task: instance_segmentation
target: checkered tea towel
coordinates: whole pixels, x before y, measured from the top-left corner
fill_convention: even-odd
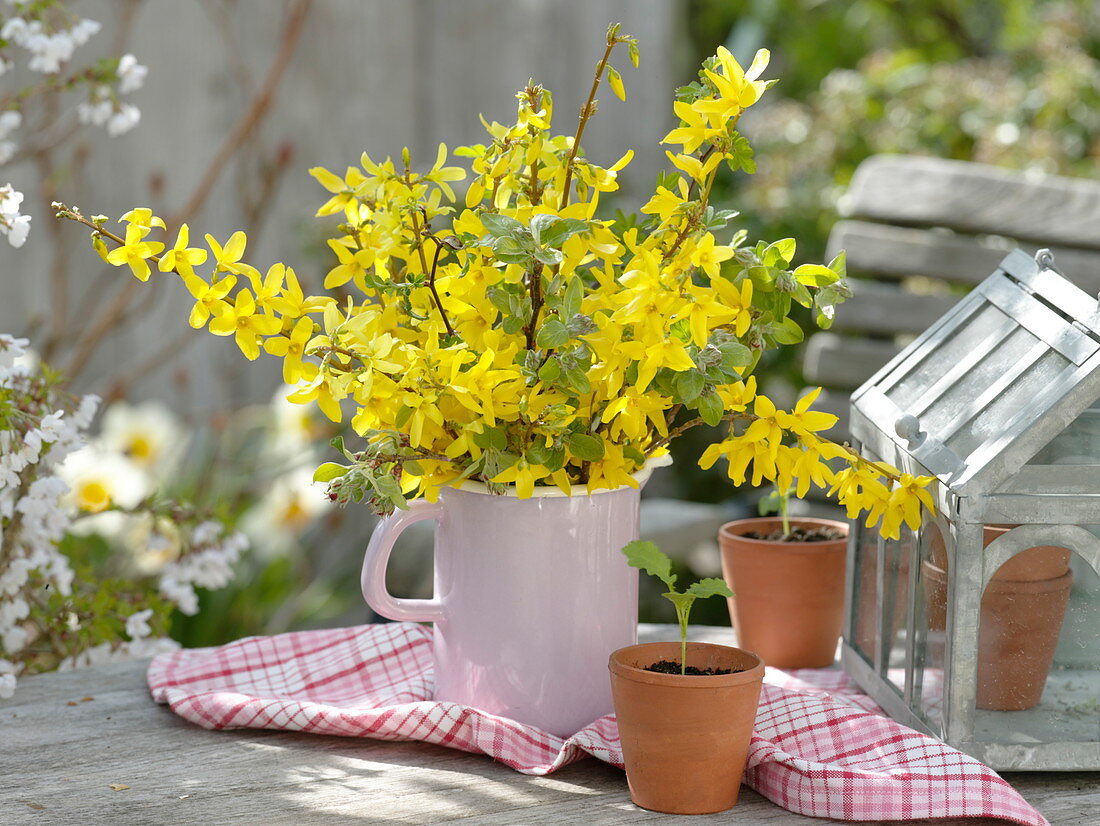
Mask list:
[[[394,623],[248,638],[220,647],[174,651],[154,658],[147,679],[154,699],[189,721],[209,729],[262,728],[396,740],[420,740],[487,755],[525,774],[544,775],[588,754],[621,767],[622,757],[614,715],[599,719],[566,739],[464,705],[432,701],[431,629],[416,624]],[[800,814],[849,820],[896,820],[974,816],[994,817],[1029,826],[1049,826],[1044,818],[995,773],[972,758],[890,720],[836,670],[767,671],[744,782],[779,805]]]

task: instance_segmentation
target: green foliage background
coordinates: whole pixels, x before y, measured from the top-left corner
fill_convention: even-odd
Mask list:
[[[915,154],[982,162],[1039,172],[1094,177],[1100,157],[1100,6],[1087,0],[940,0],[827,2],[823,0],[689,0],[686,9],[693,61],[701,59],[724,43],[745,66],[758,47],[770,48],[773,62],[765,76],[781,78],[759,106],[747,113],[741,126],[756,151],[757,174],[726,175],[715,188],[715,203],[741,210],[736,223],[749,229],[749,237],[794,238],[799,242],[795,263],[824,259],[828,235],[837,218],[837,202],[861,161],[878,153]],[[675,471],[683,498],[718,502],[733,495],[720,470],[704,474],[691,460],[708,434],[696,431],[677,445]],[[802,386],[797,355],[788,349],[757,373]],[[810,330],[809,314],[797,319]]]

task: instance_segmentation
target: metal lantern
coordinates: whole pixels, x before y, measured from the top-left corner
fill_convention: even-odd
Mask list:
[[[1100,311],[1099,302],[1059,275],[1047,250],[1032,258],[1017,250],[1007,256],[995,272],[860,388],[852,397],[851,434],[862,454],[914,474],[936,476],[936,509],[915,532],[903,527],[900,540],[882,540],[876,529],[854,524],[849,541],[843,664],[847,672],[896,720],[934,736],[1001,770],[1099,770],[1100,766]]]

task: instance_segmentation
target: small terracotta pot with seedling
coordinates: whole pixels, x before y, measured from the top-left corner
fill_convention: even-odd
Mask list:
[[[669,589],[664,595],[674,604],[681,632],[681,642],[648,643],[625,647],[612,653],[609,662],[613,697],[631,799],[642,808],[673,814],[700,814],[724,811],[736,803],[745,766],[764,673],[764,664],[758,656],[734,647],[686,641],[690,608],[696,599],[732,594],[723,580],[709,577],[677,592],[669,558],[652,542],[634,541],[623,547],[629,564],[661,579]]]
[[[781,668],[818,668],[832,664],[841,632],[844,602],[843,594],[848,530],[844,522],[812,518],[789,518],[788,511],[790,492],[777,491],[761,502],[761,514],[778,509],[780,516],[738,520],[723,525],[718,534],[725,580],[738,595],[729,599],[731,621],[737,632],[737,642],[759,653],[769,665]]]

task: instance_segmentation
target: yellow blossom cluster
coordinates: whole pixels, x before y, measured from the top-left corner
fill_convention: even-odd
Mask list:
[[[317,474],[341,500],[366,496],[383,509],[471,477],[530,497],[536,484],[597,490],[637,484],[632,475],[686,429],[700,424],[723,425],[727,436],[702,454],[704,468],[724,456],[734,483],[773,481],[804,494],[811,484],[833,489],[853,514],[865,511],[892,534],[903,519],[915,526],[931,479],[914,479],[864,460],[821,436],[835,417],[809,409],[816,391],[785,412],[759,393],[752,373],[764,349],[796,342],[803,332],[789,316],[793,302],[812,308],[823,325],[845,293],[843,259],[791,268],[794,240],[747,245],[745,232],[726,229],[735,212],[716,210],[708,201],[720,165],[752,172],[752,150],[735,125],[770,84],[759,79],[769,59],[762,49],[747,71],[722,47],[673,105],[680,124],[664,137],[671,166],[635,219],[611,220],[597,212],[602,195],[614,192],[632,151],[605,169],[584,156],[579,140],[597,105],[590,96],[573,136],[552,134],[553,101],[550,92],[532,83],[520,92],[514,124],[485,123],[486,142],[455,150],[466,166],[451,165],[445,144],[428,171],[417,171],[406,149],[399,162],[362,157],[342,174],[317,167],[310,172],[330,195],[316,214],[336,222],[323,294],[307,295],[293,268],[278,263],[262,272],[245,260],[247,237],[236,231],[223,243],[206,234],[206,248],[191,247],[188,226],[179,227],[172,247],[149,237],[165,223],[145,208],[126,213],[123,237],[65,207],[58,213],[91,225],[96,246],[108,261],[146,281],[153,269],[176,272],[194,300],[190,324],[233,339],[249,360],[265,352],[281,359],[293,402],[314,403],[334,422],[346,416],[366,447],[345,453],[349,465],[325,464]],[[612,27],[592,91],[606,77],[617,96],[626,97],[621,77],[608,60],[621,43],[636,64],[636,45]]]

